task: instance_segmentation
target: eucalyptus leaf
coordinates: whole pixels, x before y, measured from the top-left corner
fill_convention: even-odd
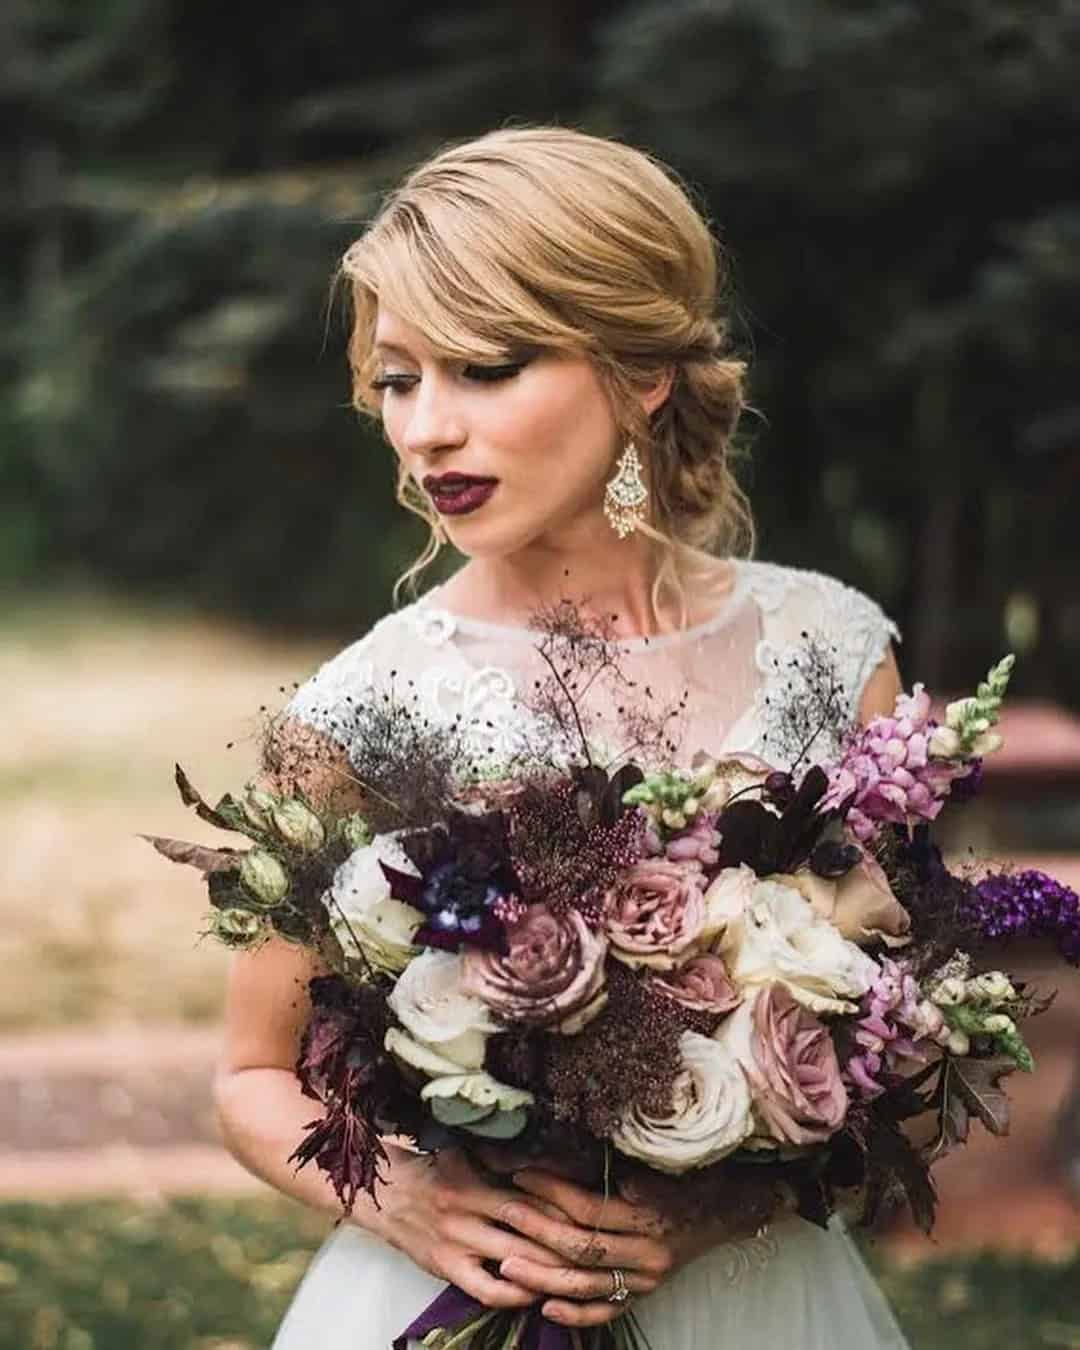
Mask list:
[[[486,1120],[463,1126],[472,1134],[491,1139],[504,1140],[515,1138],[523,1132],[528,1122],[528,1112],[523,1108],[516,1108],[509,1111],[495,1111]]]
[[[490,1106],[478,1106],[459,1096],[450,1097],[433,1097],[430,1101],[432,1113],[438,1122],[449,1127],[471,1127],[484,1121],[494,1114],[494,1108]]]

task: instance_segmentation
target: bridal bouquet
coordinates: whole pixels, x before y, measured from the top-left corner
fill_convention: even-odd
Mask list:
[[[392,689],[356,703],[338,727],[363,808],[253,787],[210,807],[178,768],[179,791],[205,821],[249,837],[244,851],[153,838],[161,853],[204,871],[211,903],[210,932],[233,947],[250,947],[274,933],[318,951],[329,973],[311,981],[312,1012],[296,1070],[305,1092],[322,1107],[292,1157],[326,1171],[348,1213],[362,1191],[378,1197],[386,1134],[408,1135],[421,1151],[462,1145],[559,1160],[598,1187],[622,1188],[651,1173],[689,1182],[664,1186],[669,1201],[697,1219],[741,1209],[751,1229],[783,1203],[823,1225],[844,1196],[858,1196],[866,1221],[900,1197],[927,1231],[935,1218],[931,1163],[967,1138],[973,1118],[997,1135],[1009,1127],[1003,1077],[1034,1068],[1021,1024],[1048,1004],[989,958],[992,945],[1010,936],[1045,936],[1072,962],[1080,961],[1080,904],[1075,893],[1039,872],[950,872],[930,835],[942,808],[977,791],[983,759],[1002,743],[994,729],[1013,661],[1007,657],[938,724],[921,685],[864,729],[846,725],[826,650],[811,644],[783,715],[811,747],[826,728],[836,752],[814,763],[806,751],[779,765],[743,754],[671,767],[675,708],[622,707],[636,750],[601,759],[582,699],[599,670],[618,676],[615,644],[564,605],[538,624],[538,650],[548,676],[537,684],[531,718],[539,732],[506,763],[475,762],[457,725],[433,725]],[[632,1315],[573,1337],[532,1312],[492,1312],[451,1287],[401,1335],[432,1345],[636,1345],[641,1337]],[[288,754],[271,724],[266,756],[279,781]]]

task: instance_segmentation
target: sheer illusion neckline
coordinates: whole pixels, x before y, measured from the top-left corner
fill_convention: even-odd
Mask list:
[[[749,586],[750,564],[743,559],[729,558],[733,571],[732,586],[719,607],[708,619],[670,633],[614,639],[613,646],[625,651],[654,651],[702,639],[722,628],[741,603]],[[505,625],[461,615],[439,603],[439,595],[445,588],[445,582],[430,591],[417,603],[423,608],[446,616],[461,634],[478,638],[536,642],[536,630],[523,626]]]

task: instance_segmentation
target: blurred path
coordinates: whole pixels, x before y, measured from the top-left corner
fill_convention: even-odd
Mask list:
[[[108,1193],[160,1194],[203,1191],[240,1192],[257,1190],[261,1185],[238,1165],[219,1144],[213,1118],[211,1084],[220,1035],[215,1029],[161,1028],[30,1033],[0,1041],[0,1198],[56,1197]]]

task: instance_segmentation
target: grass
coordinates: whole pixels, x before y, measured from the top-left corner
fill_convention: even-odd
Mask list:
[[[172,782],[173,761],[180,757],[196,783],[211,795],[242,784],[255,767],[260,704],[277,709],[294,681],[303,679],[327,652],[310,644],[280,642],[174,611],[128,608],[90,596],[9,608],[0,622],[0,685],[8,696],[0,748],[0,801],[5,837],[13,841],[0,860],[0,1031],[107,1022],[208,1022],[220,1014],[226,953],[197,937],[205,904],[197,876],[161,861],[137,835],[141,832],[210,838],[212,833],[179,804]]]
[[[328,1229],[326,1222],[282,1198],[184,1199],[162,1205],[113,1200],[51,1206],[0,1205],[0,1350],[252,1350],[267,1346],[310,1257]],[[1078,1350],[1080,1343],[1080,1253],[1069,1262],[1047,1263],[991,1256],[944,1259],[906,1270],[874,1261],[915,1350]]]

